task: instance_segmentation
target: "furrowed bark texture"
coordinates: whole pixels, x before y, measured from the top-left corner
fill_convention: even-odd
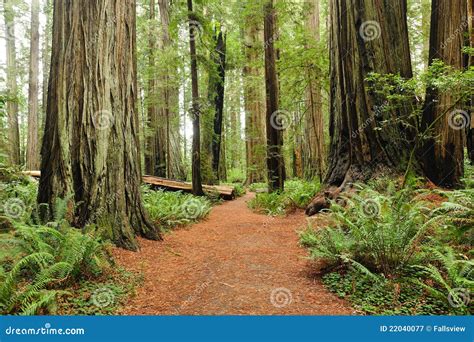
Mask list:
[[[424,170],[426,174],[435,184],[449,188],[458,186],[465,170],[463,165],[464,155],[464,130],[467,125],[467,112],[464,107],[465,103],[460,103],[454,92],[441,92],[433,88],[428,88],[423,115],[423,129],[429,129],[433,138],[427,141],[423,153]],[[467,6],[463,1],[433,0],[432,4],[429,61],[430,65],[435,58],[441,60],[446,64],[458,69],[463,69],[466,65],[465,57],[462,52],[465,40],[464,36],[467,31]],[[465,122],[458,128],[457,123],[460,119]]]
[[[330,1],[330,56],[331,62],[330,85],[330,137],[329,166],[325,181],[327,185],[339,186],[346,180],[364,180],[377,175],[379,171],[402,172],[405,167],[410,149],[405,142],[407,137],[399,124],[394,121],[403,114],[401,109],[388,112],[380,110],[386,100],[378,98],[369,91],[366,78],[370,72],[382,74],[391,73],[407,78],[412,77],[406,16],[406,1],[358,0]],[[382,130],[374,130],[385,119],[389,124],[384,126]]]
[[[79,228],[89,224],[96,224],[119,246],[133,250],[138,248],[135,236],[139,235],[151,239],[160,239],[158,229],[149,220],[142,204],[140,190],[141,179],[139,153],[138,115],[136,108],[137,86],[136,81],[135,0],[107,0],[74,1],[54,0],[54,9],[52,56],[49,83],[45,132],[42,148],[41,177],[37,202],[49,204],[49,213],[43,213],[50,220],[57,200],[61,198],[69,201],[68,221]]]
[[[258,182],[264,182],[266,178],[266,142],[264,85],[263,80],[262,58],[260,50],[263,44],[263,34],[261,28],[261,23],[253,15],[249,15],[245,18],[244,41],[245,65],[243,69],[244,96],[245,118],[246,158],[246,183],[250,184]]]
[[[282,153],[283,137],[283,133],[278,124],[279,96],[279,86],[276,65],[277,54],[273,44],[276,37],[276,15],[273,0],[269,0],[264,6],[264,14],[265,12],[264,25],[265,57],[266,103],[266,120],[267,142],[267,167],[269,191],[283,191],[284,187],[284,162]]]

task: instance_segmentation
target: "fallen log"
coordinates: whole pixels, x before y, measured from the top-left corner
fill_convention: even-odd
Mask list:
[[[144,183],[168,190],[177,191],[192,192],[192,183],[188,182],[167,179],[165,178],[145,175],[143,178]],[[219,194],[220,197],[224,199],[230,200],[235,198],[235,191],[233,187],[227,186],[223,186],[203,185],[203,190],[206,192],[215,193]]]
[[[143,182],[158,188],[173,191],[181,191],[191,193],[192,191],[192,183],[187,182],[168,179],[160,177],[146,175],[142,177]],[[233,187],[229,186],[223,186],[203,185],[203,191],[211,193],[216,193],[222,198],[227,200],[231,200],[235,198],[235,191]],[[41,177],[41,171],[23,171],[23,174],[33,177],[37,178]]]

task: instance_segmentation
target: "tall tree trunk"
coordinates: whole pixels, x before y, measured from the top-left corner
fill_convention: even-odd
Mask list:
[[[40,7],[39,0],[32,0],[31,7],[30,59],[29,62],[29,81],[28,104],[28,134],[26,160],[26,168],[29,170],[37,170],[39,166],[38,129],[38,82],[39,60],[39,13]]]
[[[276,52],[274,46],[276,27],[276,13],[274,7],[274,0],[268,0],[264,6],[264,12],[265,16],[264,21],[265,60],[266,102],[266,119],[267,141],[267,165],[269,192],[278,191],[283,191],[284,187],[284,164],[282,152],[283,140],[283,133],[279,123],[281,113],[279,113],[279,86],[276,65]]]
[[[307,71],[308,79],[308,85],[306,91],[306,102],[307,112],[305,116],[305,129],[307,144],[308,156],[305,161],[305,177],[311,179],[318,175],[321,182],[326,167],[325,158],[324,135],[323,126],[324,128],[322,106],[321,86],[320,82],[321,72],[316,65],[310,65]],[[307,44],[308,48],[314,47],[320,40],[320,21],[319,0],[312,0],[310,3],[310,9],[307,21],[307,28],[310,40]]]
[[[17,165],[21,164],[19,126],[18,121],[18,101],[17,76],[17,63],[16,59],[15,32],[13,0],[4,0],[4,17],[6,36],[6,56],[7,78],[7,102],[6,106],[8,119],[8,130],[9,156],[10,164]]]
[[[52,59],[49,82],[46,124],[42,148],[41,178],[39,183],[38,202],[49,204],[49,213],[42,212],[43,219],[52,219],[53,209],[59,198],[67,199],[69,211],[66,218],[78,228],[95,223],[107,238],[112,239],[118,246],[137,251],[136,235],[152,239],[160,239],[159,231],[150,221],[142,204],[140,189],[141,178],[139,138],[139,123],[136,105],[137,95],[136,62],[136,4],[134,0],[68,1],[54,0]]]
[[[329,157],[330,164],[325,179],[325,184],[339,186],[346,180],[366,180],[371,177],[376,177],[379,172],[401,172],[405,169],[410,149],[405,142],[407,140],[401,125],[394,122],[404,113],[402,109],[387,111],[379,111],[386,99],[375,96],[369,89],[365,78],[371,72],[382,74],[398,73],[405,78],[412,78],[406,11],[406,0],[383,2],[377,0],[330,1],[330,58],[331,62],[330,85],[330,125],[329,130],[331,139]],[[374,130],[384,121],[390,123],[379,130]]]
[[[44,131],[44,123],[46,115],[47,94],[50,63],[51,36],[52,14],[51,16],[52,8],[51,0],[46,0],[44,7],[45,25],[43,33],[42,50],[41,55],[42,63],[42,94],[41,109],[41,113],[39,121],[39,131],[42,132]],[[41,145],[42,134],[39,137],[39,146]]]
[[[149,56],[148,63],[148,71],[147,108],[149,128],[150,132],[146,139],[145,164],[145,170],[147,174],[163,177],[166,177],[166,119],[164,109],[158,106],[159,96],[157,91],[156,62],[155,56],[157,47],[156,41],[158,39],[156,30],[151,29],[148,44],[148,52]],[[149,16],[152,27],[156,28],[155,17],[155,0],[150,0],[149,5]]]
[[[166,120],[166,137],[167,177],[175,179],[186,179],[186,174],[184,168],[181,152],[180,120],[179,113],[179,84],[172,81],[172,76],[177,74],[177,68],[171,63],[165,67],[165,74],[162,78],[163,86],[164,113]],[[171,38],[170,29],[170,0],[158,0],[162,29],[162,47],[165,53],[168,54],[175,50],[176,46]]]
[[[246,184],[250,184],[265,181],[266,166],[265,162],[266,154],[266,143],[264,87],[263,80],[263,76],[261,54],[260,50],[263,44],[263,37],[261,29],[261,24],[254,15],[250,14],[245,17],[244,33],[245,65],[243,69],[244,96],[245,118],[246,161]],[[251,0],[246,5],[251,6]],[[250,9],[246,10],[251,13]]]
[[[474,165],[474,109],[474,93],[470,100],[470,112],[469,110],[470,118],[470,124],[466,128],[466,138],[468,155],[471,165]],[[469,24],[468,22],[469,36],[469,46],[474,50],[474,0],[468,0],[467,2],[468,10],[468,16]],[[468,63],[468,67],[474,67],[474,55],[470,55]]]
[[[463,131],[465,127],[456,127],[456,121],[466,113],[462,108],[463,104],[450,92],[441,92],[433,88],[428,88],[426,97],[422,123],[424,130],[430,129],[433,138],[426,142],[423,159],[425,173],[436,185],[447,187],[454,187],[458,186],[464,171],[463,167],[464,151]],[[466,27],[467,13],[467,5],[462,1],[440,0],[433,0],[432,5],[429,60],[431,64],[435,58],[441,60],[446,64],[461,70],[465,65],[464,57],[462,52],[465,30],[455,29]]]
[[[218,169],[218,175],[220,180],[226,181],[227,179],[227,171],[226,154],[227,142],[226,138],[227,134],[223,133],[227,131],[224,130],[224,131],[221,135],[220,147],[219,151],[220,153]]]
[[[201,171],[200,134],[200,113],[201,113],[199,101],[198,73],[197,64],[196,41],[195,40],[196,36],[194,31],[196,30],[195,23],[196,19],[193,12],[193,4],[192,0],[187,0],[189,23],[189,39],[190,49],[191,67],[192,89],[192,119],[193,129],[192,152],[192,190],[194,195],[203,195]]]
[[[222,131],[223,123],[224,98],[225,84],[226,60],[226,36],[221,29],[215,38],[216,45],[213,59],[216,69],[217,74],[213,82],[212,93],[214,108],[213,133],[211,145],[212,155],[212,172],[219,181],[219,170],[221,150]]]

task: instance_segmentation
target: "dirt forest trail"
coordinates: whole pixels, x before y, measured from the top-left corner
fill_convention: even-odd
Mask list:
[[[255,195],[251,193],[232,201],[226,202],[213,208],[208,218],[187,228],[179,229],[167,234],[162,242],[141,240],[141,251],[137,253],[120,250],[113,251],[118,263],[129,270],[141,272],[144,277],[144,284],[137,289],[137,294],[126,303],[121,313],[131,315],[283,315],[342,315],[354,313],[350,306],[325,289],[318,278],[312,277],[306,251],[299,246],[296,231],[306,224],[306,218],[303,212],[298,211],[285,217],[274,218],[254,213],[245,204]]]

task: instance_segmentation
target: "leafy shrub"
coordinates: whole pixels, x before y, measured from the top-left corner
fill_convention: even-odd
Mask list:
[[[110,265],[111,260],[103,244],[96,238],[85,234],[74,228],[59,229],[48,227],[39,227],[17,226],[14,238],[9,242],[19,245],[23,257],[12,265],[2,265],[0,293],[0,310],[3,314],[18,313],[27,315],[53,311],[58,297],[67,293],[62,289],[67,285],[80,279],[95,277],[101,274],[104,268]],[[4,270],[7,267],[11,268],[8,272]]]
[[[283,193],[273,192],[275,193],[257,193],[256,197],[248,203],[249,207],[255,211],[264,213],[268,215],[283,215],[296,208],[305,208],[316,194],[320,188],[318,183],[299,180],[290,180],[285,182],[285,189]]]
[[[155,191],[147,187],[143,187],[143,198],[144,204],[151,218],[166,229],[170,229],[176,226],[184,225],[195,222],[206,217],[211,209],[211,202],[204,197],[199,197],[189,194],[185,194],[181,192],[166,192],[161,190]]]

